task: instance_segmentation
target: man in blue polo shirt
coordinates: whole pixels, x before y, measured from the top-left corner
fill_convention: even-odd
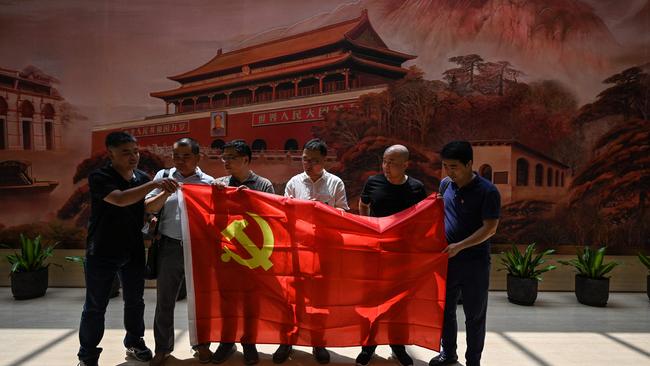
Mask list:
[[[430,366],[455,364],[458,360],[457,351],[457,329],[456,306],[459,297],[462,293],[466,324],[467,349],[465,354],[466,366],[475,366],[480,365],[481,354],[483,349],[486,331],[486,320],[490,267],[490,247],[488,239],[496,233],[500,211],[500,194],[493,184],[472,171],[473,155],[471,144],[466,141],[453,141],[444,146],[441,153],[443,166],[448,176],[441,181],[440,186],[445,205],[445,229],[448,246],[444,251],[449,255],[446,296],[446,302],[440,354],[429,361]]]

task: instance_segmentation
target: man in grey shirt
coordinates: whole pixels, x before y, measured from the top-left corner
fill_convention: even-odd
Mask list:
[[[254,173],[250,168],[250,164],[252,157],[252,152],[247,143],[243,140],[234,140],[224,145],[223,150],[222,159],[225,169],[230,175],[221,177],[216,179],[214,184],[220,187],[231,186],[229,187],[247,188],[263,192],[275,194],[273,184],[269,180]]]
[[[274,188],[272,184],[269,180],[254,173],[250,168],[250,164],[252,157],[252,151],[246,142],[242,140],[234,140],[224,145],[221,161],[223,161],[225,170],[231,175],[218,178],[212,183],[219,189],[227,187],[236,187],[239,189],[249,189],[274,194]],[[251,321],[244,324],[244,334],[241,339],[245,364],[252,365],[259,362],[259,356],[255,344],[249,342],[254,338],[255,328]],[[236,348],[234,342],[221,342],[214,354],[212,358],[212,362],[218,364],[225,362],[235,352]],[[252,299],[242,298],[245,313],[257,313],[260,304]]]
[[[174,315],[175,303],[184,278],[184,264],[180,214],[177,192],[171,193],[156,188],[145,197],[145,210],[151,213],[158,212],[162,209],[158,230],[161,235],[160,244],[157,260],[157,298],[154,322],[155,356],[150,362],[151,366],[162,366],[173,350],[174,346]],[[214,178],[202,172],[198,165],[200,159],[198,142],[191,138],[181,138],[173,144],[173,155],[174,167],[168,170],[169,177],[180,183],[194,183],[211,184]],[[208,345],[194,345],[200,362],[209,362],[211,355]],[[156,174],[155,179],[161,179],[165,173],[164,169]]]

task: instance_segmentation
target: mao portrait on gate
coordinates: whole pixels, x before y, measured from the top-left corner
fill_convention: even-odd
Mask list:
[[[226,136],[226,112],[211,112],[210,121],[210,135],[213,137],[222,137]]]

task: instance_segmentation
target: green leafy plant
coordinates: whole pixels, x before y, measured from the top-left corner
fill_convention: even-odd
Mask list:
[[[67,256],[66,255],[65,260],[75,263],[77,263],[82,266],[83,266],[85,262],[85,257],[83,256]]]
[[[58,243],[46,247],[42,247],[41,242],[41,236],[39,235],[32,239],[28,238],[21,234],[20,236],[21,244],[21,252],[8,255],[6,256],[11,266],[11,273],[36,271],[49,265],[44,264],[46,259],[52,256],[54,249]]]
[[[540,253],[535,253],[535,243],[528,245],[523,254],[514,246],[509,250],[502,253],[500,259],[505,268],[499,269],[500,270],[507,270],[510,275],[517,277],[534,279],[541,281],[541,274],[556,269],[556,266],[552,265],[548,265],[541,268],[536,268],[538,267],[546,262],[545,257],[555,252],[553,249],[549,249]]]
[[[567,261],[559,261],[561,264],[573,266],[577,270],[579,275],[593,279],[602,279],[606,277],[604,276],[619,264],[615,262],[604,263],[604,258],[606,247],[602,247],[598,250],[594,250],[589,247],[585,247],[581,254],[579,250],[576,257],[578,258]]]
[[[638,253],[638,257],[641,262],[645,265],[646,269],[650,272],[650,257],[645,255],[641,253]]]

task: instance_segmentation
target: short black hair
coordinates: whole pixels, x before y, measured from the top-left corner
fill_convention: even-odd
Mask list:
[[[442,159],[454,160],[458,160],[462,163],[466,165],[469,161],[473,160],[473,150],[470,142],[466,141],[453,141],[446,144],[443,148],[440,154]]]
[[[328,147],[327,146],[325,142],[319,139],[315,138],[316,139],[309,140],[304,146],[303,150],[318,151],[319,151],[322,156],[327,156]]]
[[[181,146],[187,146],[191,148],[191,152],[196,155],[198,155],[200,151],[200,146],[198,142],[194,139],[190,137],[185,137],[178,139],[174,144],[174,145]]]
[[[249,158],[249,162],[252,161],[252,151],[250,147],[244,140],[240,139],[236,139],[227,143],[223,146],[222,150],[224,150],[228,148],[232,148],[236,151],[238,155],[242,156],[246,156]]]
[[[107,135],[105,141],[105,146],[108,148],[114,148],[126,143],[138,143],[135,137],[128,133],[123,131],[115,131],[117,132],[112,132]]]

